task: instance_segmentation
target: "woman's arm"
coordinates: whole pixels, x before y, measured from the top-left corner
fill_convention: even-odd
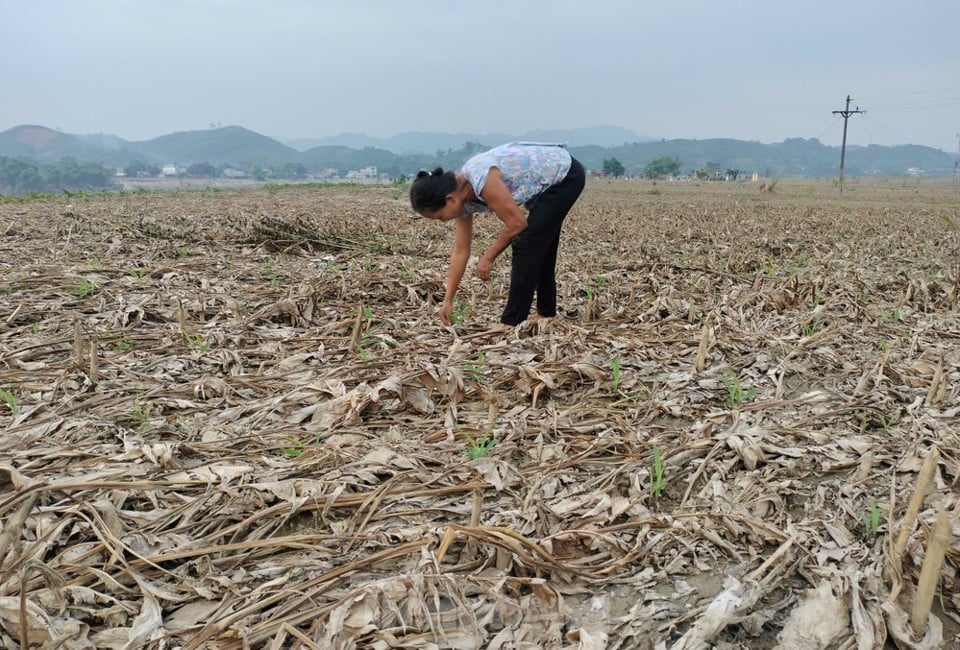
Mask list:
[[[454,299],[465,271],[469,259],[472,239],[472,215],[455,218],[455,240],[449,263],[448,277],[446,283],[444,299],[439,311],[439,315],[443,323],[447,325],[451,325],[451,317],[453,310]]]
[[[512,239],[527,227],[527,220],[503,180],[500,170],[496,168],[490,168],[481,195],[485,203],[492,209],[504,225],[498,237],[486,250],[477,263],[476,273],[482,280],[488,280],[491,266],[499,254],[509,246]]]

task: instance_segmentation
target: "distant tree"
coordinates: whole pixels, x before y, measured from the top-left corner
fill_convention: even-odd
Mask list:
[[[0,157],[0,192],[13,193],[23,193],[43,191],[42,179],[38,166],[34,161],[23,158]]]
[[[146,173],[146,165],[143,161],[137,160],[129,162],[123,169],[124,174],[129,177],[136,177]]]
[[[56,164],[43,167],[41,171],[43,182],[46,187],[44,191],[75,190],[105,189],[110,187],[113,171],[96,162],[81,162],[71,157],[66,157]]]
[[[677,175],[681,168],[682,164],[678,157],[659,157],[648,163],[644,166],[643,171],[645,177],[652,178],[659,178]]]
[[[42,175],[38,167],[30,167],[25,169],[19,174],[16,184],[21,192],[36,192],[44,190],[44,184]]]
[[[277,177],[285,179],[302,179],[306,177],[308,172],[306,166],[301,163],[287,163],[278,169],[274,170]]]
[[[206,178],[212,178],[218,176],[218,169],[209,162],[202,162],[189,165],[186,169],[186,175],[191,177]]]
[[[602,169],[605,176],[612,177],[622,177],[625,173],[625,169],[622,163],[615,158],[603,159]]]
[[[91,162],[80,162],[73,158],[66,158],[55,164],[40,166],[35,161],[23,158],[14,158],[0,157],[0,192],[10,192],[18,194],[41,192],[57,192],[63,190],[99,190],[111,188],[112,183],[113,169],[108,169],[99,163]]]

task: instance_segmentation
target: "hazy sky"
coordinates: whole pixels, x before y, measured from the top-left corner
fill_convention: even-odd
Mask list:
[[[209,124],[239,125],[277,139],[321,137],[348,131],[383,137],[412,130],[481,133],[614,124],[654,138],[733,138],[774,143],[793,136],[840,144],[843,120],[830,112],[842,108],[847,94],[868,113],[850,118],[848,144],[923,144],[956,153],[960,128],[960,0],[764,0],[583,0],[325,0],[0,0],[0,131],[22,124],[40,124],[71,133],[111,133],[129,140],[145,140],[172,132],[210,128]]]

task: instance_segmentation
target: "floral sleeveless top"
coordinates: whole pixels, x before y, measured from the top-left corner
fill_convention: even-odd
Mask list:
[[[502,145],[471,157],[461,168],[461,172],[473,188],[477,196],[481,196],[489,170],[493,167],[498,168],[509,191],[518,204],[526,203],[551,186],[561,182],[570,170],[572,158],[565,145],[527,142],[515,142]]]

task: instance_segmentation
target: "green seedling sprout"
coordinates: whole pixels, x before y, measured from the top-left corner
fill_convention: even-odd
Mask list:
[[[880,511],[874,499],[871,499],[870,506],[866,511],[861,514],[861,518],[864,529],[864,537],[869,538],[876,537],[880,523]]]
[[[751,388],[745,391],[736,372],[731,369],[728,372],[728,376],[724,380],[728,393],[726,401],[727,408],[739,408],[744,402],[753,398],[756,394],[756,388]]]
[[[475,438],[465,431],[462,432],[468,442],[467,454],[470,459],[474,460],[488,456],[496,444],[496,440],[492,434],[492,425],[484,434],[482,438]]]
[[[610,358],[610,365],[613,383],[612,384],[612,390],[617,391],[619,387],[621,378],[621,359],[619,355],[617,355]]]
[[[144,424],[149,420],[152,413],[154,404],[148,401],[145,405],[136,400],[134,408],[128,415],[129,418],[139,424]]]
[[[486,371],[484,351],[480,350],[476,361],[465,365],[464,369],[470,379],[475,382],[481,382],[484,378]]]
[[[458,303],[455,306],[451,316],[451,324],[455,325],[463,322],[467,319],[473,310],[468,306],[465,307]]]
[[[294,436],[284,436],[283,441],[289,445],[280,448],[279,454],[289,458],[295,458],[300,456],[304,451],[304,445],[299,439]]]
[[[204,340],[200,334],[191,335],[185,332],[181,332],[182,335],[187,345],[191,351],[200,353],[209,351],[211,347],[210,343]]]
[[[0,389],[0,397],[7,406],[14,416],[18,415],[20,408],[19,402],[16,396],[12,393],[3,389]]]
[[[666,487],[667,483],[664,479],[664,468],[660,450],[655,444],[652,449],[653,455],[653,463],[651,467],[651,476],[650,493],[652,497],[657,498],[661,496],[662,492]]]
[[[78,284],[74,289],[74,294],[80,298],[87,297],[96,292],[97,286],[95,282],[89,279],[85,278],[78,283]]]

